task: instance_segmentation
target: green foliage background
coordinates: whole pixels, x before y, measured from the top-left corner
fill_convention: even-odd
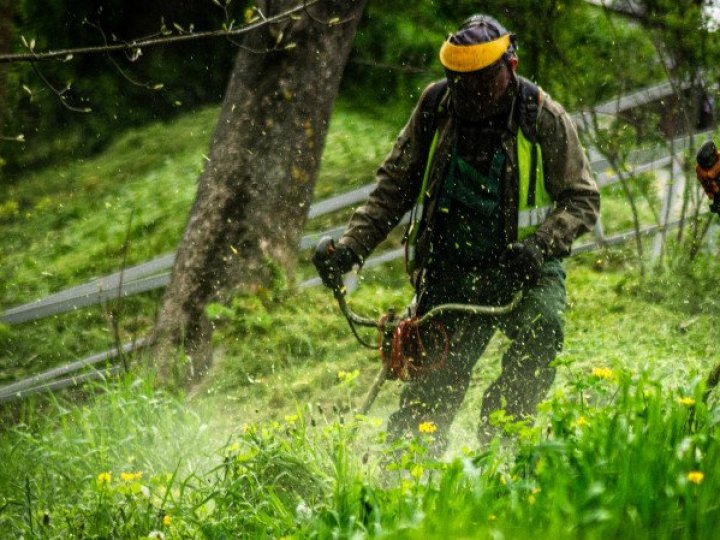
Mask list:
[[[4,126],[0,126],[0,133],[7,136],[23,133],[27,142],[22,144],[3,142],[0,146],[0,153],[7,162],[8,173],[4,180],[12,181],[20,169],[44,164],[71,154],[77,157],[87,156],[106,145],[120,130],[152,120],[167,119],[210,103],[220,102],[237,48],[223,38],[145,49],[137,60],[131,62],[125,53],[82,55],[65,62],[41,62],[35,67],[59,91],[70,85],[65,102],[74,107],[92,109],[90,113],[69,111],[28,64],[14,64],[8,67],[7,96]],[[230,2],[228,14],[209,0],[158,1],[151,2],[111,0],[100,4],[91,0],[53,0],[46,2],[19,0],[15,6],[13,52],[27,52],[22,40],[29,43],[33,40],[36,51],[54,50],[128,40],[154,35],[160,36],[163,30],[179,34],[178,26],[185,32],[220,29],[224,24],[243,22],[245,1]]]
[[[520,73],[538,82],[568,108],[594,103],[616,94],[620,90],[658,79],[664,73],[655,56],[649,36],[636,26],[618,23],[580,0],[493,1],[482,3],[466,0],[428,0],[410,3],[371,0],[362,19],[343,84],[343,94],[351,97],[358,107],[371,110],[379,103],[393,103],[403,107],[413,103],[427,82],[444,76],[436,56],[440,42],[468,16],[479,11],[494,15],[519,37],[520,48]],[[105,146],[120,130],[152,120],[165,119],[220,101],[237,48],[227,39],[212,39],[145,50],[137,60],[130,62],[125,54],[80,56],[67,62],[40,62],[36,69],[60,91],[70,84],[65,101],[72,106],[93,109],[90,113],[70,112],[27,64],[12,64],[7,69],[5,114],[0,133],[8,138],[23,133],[25,143],[0,140],[0,155],[7,164],[0,171],[5,182],[18,181],[18,171],[66,156],[85,157]],[[91,0],[19,0],[14,7],[13,52],[26,52],[23,39],[38,51],[102,43],[104,38],[126,40],[168,31],[210,30],[243,23],[248,2],[234,0],[224,10],[210,0],[145,2],[112,0],[99,5]],[[709,53],[707,45],[701,51]]]

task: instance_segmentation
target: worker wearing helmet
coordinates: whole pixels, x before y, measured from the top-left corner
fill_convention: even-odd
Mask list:
[[[555,370],[551,363],[563,345],[563,314],[565,307],[565,274],[560,260],[569,254],[573,240],[593,227],[599,211],[600,197],[575,127],[564,109],[530,81],[516,75],[518,61],[516,37],[490,16],[474,15],[442,44],[439,55],[447,77],[425,89],[409,120],[377,174],[377,185],[366,204],[354,213],[328,264],[317,265],[325,284],[363,261],[411,209],[411,222],[406,234],[407,264],[416,293],[418,315],[444,303],[504,305],[520,290],[524,294],[516,308],[506,315],[481,316],[449,312],[440,316],[450,339],[449,357],[423,376],[404,385],[398,410],[389,418],[388,433],[391,438],[417,435],[419,424],[434,422],[438,453],[444,448],[448,431],[470,384],[471,372],[497,328],[512,341],[503,356],[500,375],[486,388],[480,413],[478,437],[484,442],[494,435],[492,412],[502,410],[517,421],[530,417],[554,380]]]

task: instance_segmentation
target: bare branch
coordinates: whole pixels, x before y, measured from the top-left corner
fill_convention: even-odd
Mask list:
[[[69,90],[70,86],[69,83],[64,90],[60,90],[56,89],[37,67],[35,63],[30,64],[34,72],[43,82],[59,99],[62,105],[69,110],[75,112],[88,113],[92,110],[88,107],[81,108],[70,105],[66,100],[65,93]]]
[[[163,84],[154,84],[141,82],[134,79],[124,70],[121,67],[108,51],[105,54],[110,63],[114,66],[120,75],[129,82],[134,85],[140,87],[150,90],[158,90],[162,88]],[[89,26],[96,29],[100,34],[105,45],[109,45],[106,35],[99,23],[93,23],[86,19],[83,22]]]
[[[0,64],[18,62],[34,62],[70,57],[87,54],[106,53],[120,51],[129,51],[138,49],[208,38],[234,36],[243,34],[283,20],[297,13],[306,11],[307,7],[317,3],[322,0],[306,0],[301,4],[276,15],[254,22],[245,25],[239,28],[218,30],[155,38],[134,40],[129,42],[102,46],[91,46],[65,49],[41,53],[5,54],[0,55]]]

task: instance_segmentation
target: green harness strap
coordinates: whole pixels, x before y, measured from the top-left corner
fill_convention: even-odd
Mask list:
[[[439,130],[436,130],[431,143],[425,168],[420,192],[415,207],[416,218],[411,222],[406,247],[406,261],[407,271],[411,273],[414,269],[414,251],[419,228],[420,219],[417,215],[422,207],[427,193],[427,188],[430,170],[435,153],[439,136]]]

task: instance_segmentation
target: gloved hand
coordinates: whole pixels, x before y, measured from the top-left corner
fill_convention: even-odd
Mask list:
[[[514,243],[508,246],[505,251],[501,254],[499,261],[499,265],[506,273],[510,286],[513,290],[517,290],[526,285],[534,285],[539,279],[544,259],[543,252],[537,240],[533,237],[529,237],[523,241]]]
[[[323,283],[328,288],[333,289],[342,284],[342,275],[351,270],[353,265],[361,262],[360,258],[355,254],[351,248],[343,244],[335,244],[330,237],[325,237],[320,241],[316,247],[312,260]]]

